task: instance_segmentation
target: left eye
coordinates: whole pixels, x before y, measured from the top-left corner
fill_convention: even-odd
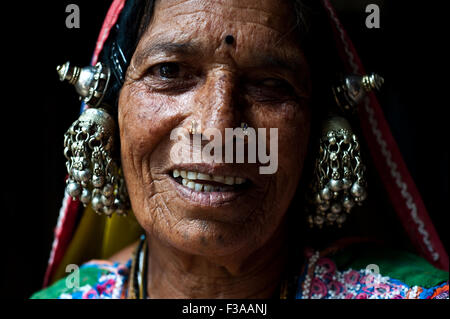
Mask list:
[[[261,83],[265,86],[270,87],[277,88],[286,86],[288,84],[283,80],[282,80],[274,78],[268,78],[261,81]]]
[[[159,70],[158,70],[161,77],[168,78],[175,78],[179,76],[180,72],[180,68],[178,64],[174,63],[163,63],[159,65]]]

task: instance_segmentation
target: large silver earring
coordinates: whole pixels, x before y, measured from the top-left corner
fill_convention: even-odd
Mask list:
[[[113,118],[103,109],[90,108],[83,112],[80,117],[76,120],[65,134],[64,139],[64,153],[67,159],[66,165],[69,176],[67,180],[66,192],[74,198],[78,198],[85,206],[91,203],[94,210],[98,213],[110,216],[114,212],[125,215],[126,211],[128,198],[124,181],[119,169],[112,157],[115,125]]]
[[[85,206],[91,203],[93,209],[98,213],[110,216],[115,212],[121,215],[126,214],[129,204],[129,200],[124,180],[120,168],[113,159],[113,153],[115,130],[115,122],[105,109],[93,107],[100,105],[109,80],[110,73],[108,68],[99,62],[95,67],[86,67],[82,69],[75,67],[70,67],[70,63],[66,64],[57,68],[61,81],[66,80],[75,86],[82,99],[92,107],[83,112],[77,120],[73,123],[64,136],[64,154],[67,159],[66,165],[69,176],[67,180],[66,192],[75,199],[79,199]]]
[[[314,182],[312,187],[313,193],[313,201],[315,208],[315,213],[308,216],[308,221],[311,227],[316,226],[321,227],[325,224],[330,225],[336,224],[340,226],[345,222],[347,215],[355,204],[361,205],[367,196],[366,187],[366,182],[364,176],[365,168],[361,160],[360,149],[358,139],[353,133],[347,120],[341,117],[333,117],[325,123],[320,141],[319,150],[319,155],[316,161],[315,166]]]

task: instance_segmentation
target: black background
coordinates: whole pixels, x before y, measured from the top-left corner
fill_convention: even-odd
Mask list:
[[[2,197],[3,213],[7,218],[2,221],[3,264],[6,268],[1,290],[2,297],[15,298],[28,298],[31,293],[40,289],[53,237],[53,231],[63,195],[65,171],[63,151],[63,133],[78,116],[80,105],[73,87],[59,82],[55,67],[69,60],[77,65],[83,66],[89,64],[97,36],[110,1],[76,0],[72,1],[15,3],[2,10],[3,15],[13,18],[3,23],[2,50],[7,54],[2,57],[3,82],[9,85],[3,88],[2,111]],[[381,73],[387,80],[379,96],[382,107],[407,164],[439,233],[446,244],[448,237],[446,216],[449,212],[448,203],[448,129],[449,123],[446,110],[449,106],[446,60],[448,56],[445,47],[448,36],[444,14],[437,1],[415,4],[409,1],[340,1],[333,1],[344,25],[353,41],[367,70]],[[381,29],[367,29],[365,25],[365,6],[370,3],[378,3],[381,10]],[[81,15],[81,29],[69,29],[65,28],[66,6],[71,3],[79,4]]]

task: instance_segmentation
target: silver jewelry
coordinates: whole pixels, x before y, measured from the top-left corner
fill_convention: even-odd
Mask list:
[[[361,205],[367,196],[366,187],[366,182],[364,176],[365,168],[361,160],[359,143],[357,137],[353,134],[349,123],[343,117],[334,117],[325,123],[320,141],[319,152],[319,156],[316,161],[315,168],[315,179],[313,183],[313,202],[315,206],[315,214],[308,216],[308,221],[311,227],[316,226],[322,227],[324,224],[341,226],[347,218],[347,215],[355,204]]]
[[[337,85],[332,88],[333,93],[337,104],[344,112],[347,111],[354,113],[356,112],[356,107],[361,101],[366,94],[374,89],[379,90],[384,82],[384,79],[377,74],[373,73],[369,75],[360,76],[356,75],[351,75],[346,77]]]
[[[72,197],[80,200],[85,206],[91,203],[94,210],[98,213],[102,213],[111,216],[113,212],[120,214],[125,214],[129,204],[124,180],[119,168],[116,164],[112,157],[114,141],[113,139],[115,127],[115,123],[112,117],[103,109],[90,108],[83,112],[80,117],[76,120],[65,134],[64,139],[64,153],[67,159],[66,165],[69,176],[67,180],[66,192]]]
[[[248,130],[248,124],[244,122],[242,122],[240,126],[242,128],[244,136],[245,135],[249,134],[248,133],[247,128]]]
[[[57,67],[57,71],[59,76],[60,81],[67,81],[71,84],[74,85],[77,92],[82,100],[91,107],[98,107],[102,100],[108,86],[110,77],[110,69],[103,63],[99,62],[94,66],[87,66],[82,68],[75,66],[71,66],[69,61],[64,64]]]
[[[197,123],[194,119],[192,122],[191,120],[191,128],[189,129],[189,133],[193,135],[197,134],[198,133],[197,130]]]
[[[115,212],[120,215],[126,214],[129,204],[129,200],[124,180],[120,168],[113,159],[113,154],[115,127],[115,121],[104,108],[97,108],[101,103],[109,83],[110,71],[108,67],[100,62],[95,65],[82,68],[71,66],[69,62],[57,68],[61,81],[67,80],[70,84],[74,85],[81,98],[89,106],[71,126],[64,136],[64,154],[67,159],[66,166],[69,176],[66,182],[66,192],[75,199],[79,199],[86,207],[89,203],[97,213],[110,216]]]

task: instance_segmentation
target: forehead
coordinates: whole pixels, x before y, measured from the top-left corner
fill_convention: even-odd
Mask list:
[[[201,45],[207,45],[210,49],[214,50],[221,46],[226,35],[231,34],[237,40],[235,46],[236,51],[253,46],[259,50],[278,46],[289,46],[297,43],[295,23],[296,19],[293,8],[292,1],[280,0],[249,0],[245,1],[227,0],[214,1],[208,0],[160,0],[155,3],[153,15],[149,25],[141,40],[139,47],[145,46],[151,43],[165,42],[182,43],[192,42]]]
[[[155,12],[154,16],[156,19],[160,18],[164,19],[169,16],[176,19],[179,18],[197,19],[201,16],[212,20],[216,19],[229,22],[240,23],[253,23],[270,28],[274,28],[281,32],[285,31],[284,27],[293,23],[294,19],[293,10],[293,0],[157,0],[155,3]]]

